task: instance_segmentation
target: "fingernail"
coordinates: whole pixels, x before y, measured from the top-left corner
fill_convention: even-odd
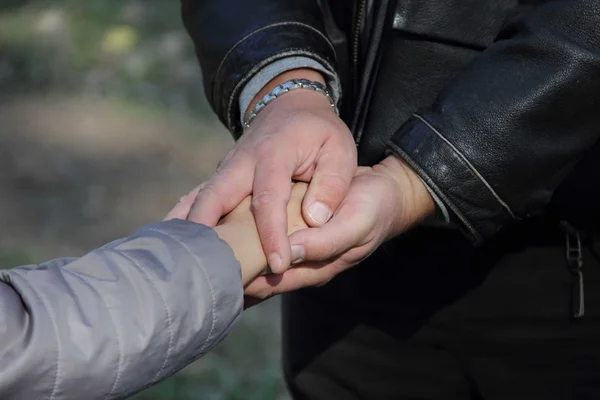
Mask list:
[[[305,257],[305,250],[303,246],[297,245],[295,245],[291,247],[291,260],[292,260],[291,264],[294,265],[299,263],[303,261]]]
[[[314,202],[308,209],[308,213],[310,217],[316,224],[321,225],[325,224],[329,220],[331,213],[328,207],[324,204],[320,202]]]
[[[268,256],[268,262],[270,269],[273,273],[278,273],[281,269],[282,264],[282,260],[280,256],[276,253],[273,253]]]

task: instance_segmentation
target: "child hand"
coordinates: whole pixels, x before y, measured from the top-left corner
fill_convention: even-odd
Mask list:
[[[218,225],[214,228],[220,238],[228,243],[233,250],[242,268],[242,278],[245,285],[261,274],[267,272],[267,263],[260,240],[251,208],[251,196],[248,196],[233,210],[221,219]],[[303,199],[308,187],[307,183],[293,183],[291,194],[287,209],[288,229],[289,234],[308,227],[302,216],[301,207]],[[176,218],[186,219],[194,202],[195,198],[202,184],[187,195],[181,198],[180,202],[166,215],[165,220]]]
[[[303,199],[309,185],[302,182],[292,184],[291,196],[287,208],[288,230],[288,235],[299,230],[309,228],[302,216],[301,207]],[[237,225],[243,225],[246,227],[250,227],[256,230],[256,225],[251,210],[251,201],[252,197],[248,196],[231,212],[220,221],[218,225],[228,224]]]
[[[269,273],[266,260],[251,208],[251,196],[248,196],[231,212],[223,218],[215,229],[220,237],[230,244],[242,266],[242,274],[244,286],[259,275]],[[291,195],[287,208],[288,234],[308,227],[302,216],[301,207],[303,199],[308,187],[307,183],[293,183]]]

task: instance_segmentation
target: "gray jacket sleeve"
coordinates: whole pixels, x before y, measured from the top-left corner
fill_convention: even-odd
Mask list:
[[[186,221],[174,220],[146,226],[130,237],[113,242],[80,258],[60,259],[38,265],[24,266],[0,272],[0,398],[4,400],[43,399],[57,400],[76,399],[118,399],[125,398],[169,376],[205,354],[226,336],[242,310],[243,292],[240,267],[231,249],[209,228]]]

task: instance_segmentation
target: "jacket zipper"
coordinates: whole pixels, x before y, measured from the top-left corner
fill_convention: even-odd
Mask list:
[[[366,11],[367,0],[360,0],[358,4],[357,17],[355,23],[354,29],[353,44],[352,51],[353,49],[353,66],[356,79],[357,77],[358,67],[360,47],[360,41],[361,31]]]
[[[364,21],[367,3],[368,0],[359,0],[354,27],[352,42],[352,73],[351,80],[353,87],[353,98],[358,95],[359,80],[358,67],[359,69],[360,47],[361,32]],[[354,132],[355,143],[357,139]]]
[[[571,317],[575,319],[583,317],[585,312],[584,284],[583,271],[583,261],[581,237],[579,231],[566,222],[563,221],[561,225],[566,234],[566,258],[568,270],[572,277],[571,290]]]

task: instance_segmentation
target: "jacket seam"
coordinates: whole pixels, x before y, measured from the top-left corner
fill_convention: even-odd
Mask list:
[[[57,346],[56,347],[56,372],[52,389],[50,395],[49,400],[54,400],[57,392],[60,373],[60,364],[61,348],[59,340],[58,330],[55,322],[49,307],[47,306],[45,298],[39,293],[29,284],[25,278],[17,274],[20,279],[21,283],[26,284],[35,296],[39,299],[51,321],[56,339]]]
[[[314,59],[324,65],[331,72],[335,73],[335,70],[329,62],[313,52],[299,48],[292,48],[282,52],[272,55],[255,66],[243,76],[233,89],[228,102],[228,106],[226,111],[227,123],[229,129],[233,132],[236,125],[235,120],[232,115],[236,97],[242,86],[246,84],[251,78],[254,75],[263,68],[274,61],[295,55],[305,56]]]
[[[152,384],[156,383],[165,367],[171,355],[173,344],[173,337],[172,320],[171,313],[167,304],[166,300],[146,271],[138,264],[136,260],[131,257],[124,252],[118,252],[123,256],[131,261],[139,271],[141,271],[145,278],[151,285],[158,294],[163,304],[165,311],[167,320],[169,335],[169,341],[168,346],[167,353],[163,362],[159,370],[156,374],[152,380]]]
[[[428,127],[432,131],[454,151],[465,163],[474,174],[484,185],[490,192],[496,200],[509,214],[513,219],[517,219],[517,218],[509,206],[494,190],[491,186],[485,179],[483,176],[467,158],[460,151],[457,147],[448,140],[445,136],[423,117],[417,113],[413,114],[413,116],[418,119]]]
[[[226,53],[220,63],[217,69],[215,76],[218,76],[224,64],[227,59],[234,51],[239,45],[254,35],[263,31],[274,27],[292,25],[296,25],[301,26],[307,28],[316,32],[326,40],[329,42],[329,40],[322,32],[308,24],[296,21],[285,21],[273,23],[255,30],[246,35],[233,45]],[[214,88],[213,90],[213,99],[214,97]]]
[[[190,256],[192,256],[199,266],[205,278],[211,297],[211,327],[208,334],[207,339],[199,351],[199,353],[201,356],[210,342],[213,334],[216,323],[215,311],[216,309],[216,301],[213,288],[207,272],[206,271],[203,265],[195,254],[191,250],[189,247],[166,232],[165,232],[153,228],[149,229],[149,230],[163,235],[174,241],[186,250]]]
[[[66,285],[69,285],[65,277],[65,273],[78,279],[82,282],[92,290],[98,297],[106,309],[110,318],[112,324],[114,328],[117,344],[119,349],[118,364],[116,377],[110,392],[104,399],[109,399],[113,394],[116,388],[121,376],[122,372],[122,357],[123,353],[122,346],[122,342],[120,338],[118,329],[116,327],[113,316],[110,311],[110,309],[105,301],[96,288],[89,284],[83,279],[75,274],[71,274],[70,271],[65,268],[69,263],[66,264],[59,268],[62,273],[60,274],[62,278]]]
[[[117,343],[119,350],[119,354],[117,364],[117,373],[112,387],[109,393],[104,399],[109,399],[114,393],[120,382],[121,377],[123,370],[123,344],[116,324],[110,308],[97,289],[93,285],[89,285],[85,280],[80,277],[75,275],[78,279],[86,284],[96,294],[103,304],[107,311],[114,329]]]
[[[420,173],[425,182],[430,186],[443,201],[453,212],[464,225],[471,234],[476,244],[483,242],[483,237],[470,221],[466,218],[458,208],[443,192],[433,180],[409,155],[393,142],[389,142],[389,146],[393,149],[393,151],[406,161],[413,168]]]

